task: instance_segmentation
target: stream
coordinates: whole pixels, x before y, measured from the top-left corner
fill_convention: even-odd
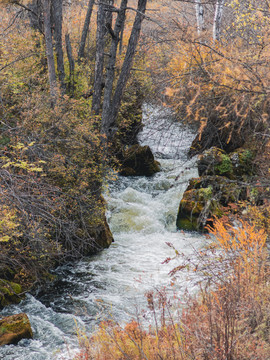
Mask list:
[[[6,307],[2,312],[3,317],[24,311],[29,316],[34,334],[34,340],[23,340],[16,346],[11,345],[0,348],[0,360],[38,360],[71,359],[78,348],[76,332],[76,327],[83,328],[90,334],[102,319],[115,318],[119,323],[124,323],[132,318],[138,310],[146,308],[145,292],[170,285],[168,273],[177,263],[161,264],[168,257],[174,255],[174,250],[166,245],[167,242],[173,243],[176,248],[186,253],[203,240],[200,234],[177,232],[175,224],[179,203],[190,178],[198,175],[194,159],[188,160],[187,153],[195,134],[186,126],[175,122],[169,110],[155,106],[145,105],[143,113],[145,127],[140,135],[140,144],[149,145],[161,165],[162,171],[149,178],[145,177],[120,177],[109,185],[109,190],[105,192],[108,208],[107,218],[115,240],[111,247],[96,255],[78,262],[59,267],[56,271],[58,278],[54,284],[49,284],[46,290],[42,291],[35,297],[27,293],[26,299],[19,304]]]

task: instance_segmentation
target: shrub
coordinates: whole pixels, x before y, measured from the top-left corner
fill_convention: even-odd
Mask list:
[[[157,292],[156,298],[152,292],[147,294],[148,306],[153,318],[147,330],[142,324],[141,317],[127,324],[124,328],[114,322],[102,322],[95,334],[89,338],[85,336],[80,340],[81,351],[75,359],[112,360],[110,359],[141,360],[171,359],[178,360],[206,360],[210,359],[223,360],[266,360],[270,350],[269,315],[269,302],[270,298],[269,281],[269,272],[267,259],[266,236],[262,230],[257,231],[255,227],[243,222],[233,227],[216,220],[215,229],[211,229],[211,235],[207,249],[197,251],[191,256],[185,257],[176,250],[176,257],[181,258],[181,264],[170,272],[174,282],[180,271],[186,271],[192,285],[197,284],[197,295],[190,295],[176,294],[177,303],[172,304],[164,291]],[[172,314],[177,309],[178,317]],[[183,307],[183,297],[186,301]]]

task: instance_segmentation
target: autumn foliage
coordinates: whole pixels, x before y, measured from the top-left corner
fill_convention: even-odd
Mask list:
[[[112,179],[117,160],[113,159],[101,130],[101,116],[95,116],[91,110],[95,67],[96,27],[95,20],[98,8],[95,4],[83,58],[78,60],[76,56],[81,35],[81,26],[84,21],[87,9],[82,2],[63,3],[62,46],[65,78],[60,81],[57,58],[58,54],[56,47],[56,26],[51,26],[54,48],[56,75],[54,107],[52,108],[48,70],[46,43],[44,36],[44,10],[40,2],[14,1],[1,1],[0,68],[0,114],[1,118],[0,131],[0,211],[1,215],[0,228],[0,277],[11,279],[24,283],[27,289],[32,283],[41,282],[49,276],[48,270],[65,261],[87,255],[109,246],[112,236],[105,220],[105,202],[101,194],[108,179]],[[130,75],[119,113],[120,132],[126,136],[132,124],[140,121],[143,89],[143,76],[140,72],[138,76]],[[121,68],[133,22],[136,13],[128,11],[126,27],[121,40],[121,54],[117,57],[116,70],[117,76]],[[66,49],[68,36],[75,67],[70,70],[70,61]],[[110,47],[110,37],[106,34],[106,52]],[[138,56],[136,61],[139,68],[143,63],[143,57]],[[104,76],[107,69],[104,65]]]
[[[269,266],[267,258],[266,241],[266,234],[262,231],[256,231],[255,227],[245,223],[239,223],[237,228],[215,221],[215,230],[211,231],[208,248],[197,251],[191,256],[184,258],[178,255],[182,265],[174,269],[171,273],[175,279],[180,271],[186,271],[186,275],[190,277],[191,284],[197,285],[196,295],[178,294],[175,288],[175,301],[167,297],[165,291],[158,292],[156,296],[152,293],[147,293],[148,308],[152,315],[151,325],[147,328],[142,318],[132,321],[123,328],[118,324],[111,321],[102,323],[96,333],[88,339],[84,333],[79,336],[80,344],[82,349],[75,359],[85,360],[93,359],[97,360],[124,359],[136,360],[173,359],[181,360],[194,359],[198,360],[209,359],[266,360],[269,354],[270,346],[269,317],[269,302],[270,298],[269,283]]]

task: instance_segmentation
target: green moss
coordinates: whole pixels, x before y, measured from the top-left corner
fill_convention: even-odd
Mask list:
[[[202,188],[198,190],[199,198],[201,200],[205,201],[210,200],[213,196],[213,189],[211,185],[206,188]]]
[[[198,230],[198,226],[197,219],[196,219],[193,217],[189,218],[179,218],[177,221],[177,228],[180,229],[188,231],[196,231]]]
[[[0,320],[0,346],[11,344],[17,344],[21,339],[26,338],[32,338],[33,334],[29,320],[26,314],[23,313],[15,315],[9,316]]]
[[[233,169],[233,166],[231,160],[229,156],[225,154],[221,154],[219,155],[221,159],[221,163],[215,166],[215,168],[216,172],[222,175],[223,174],[227,174],[232,173]]]
[[[7,305],[14,303],[19,303],[21,300],[19,296],[18,296],[22,291],[22,289],[20,285],[16,283],[1,279],[0,280],[0,308],[2,308]]]

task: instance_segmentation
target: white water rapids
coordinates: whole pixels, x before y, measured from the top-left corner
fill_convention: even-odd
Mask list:
[[[168,273],[176,263],[161,264],[168,257],[174,255],[174,251],[166,245],[166,242],[172,242],[179,251],[188,252],[191,245],[201,241],[201,236],[197,234],[177,232],[175,223],[179,204],[189,179],[197,175],[195,160],[187,160],[187,152],[195,135],[190,129],[174,122],[168,110],[148,105],[144,107],[144,129],[140,135],[140,143],[149,145],[160,163],[163,170],[152,177],[122,177],[110,184],[108,194],[105,194],[108,202],[108,219],[115,241],[111,247],[94,256],[76,263],[63,266],[57,269],[58,280],[35,298],[29,294],[21,304],[7,307],[2,311],[2,316],[23,312],[28,313],[34,334],[34,340],[23,340],[16,346],[5,346],[0,349],[0,360],[37,360],[70,359],[78,347],[76,333],[76,326],[83,327],[90,333],[101,319],[113,317],[120,322],[128,321],[137,310],[146,307],[145,292],[168,285],[170,281]]]

